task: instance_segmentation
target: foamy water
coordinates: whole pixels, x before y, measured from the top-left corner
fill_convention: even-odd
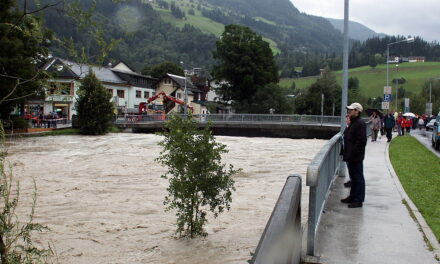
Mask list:
[[[302,217],[305,222],[307,211],[308,191],[304,185],[306,169],[310,161],[327,141],[321,140],[303,140],[268,138],[217,137],[218,141],[227,145],[230,152],[224,155],[223,163],[230,163],[244,171],[234,177],[236,189],[232,196],[231,210],[222,214],[216,219],[210,217],[206,229],[209,235],[203,238],[189,239],[177,239],[174,234],[176,217],[172,211],[165,212],[163,202],[168,182],[160,177],[166,170],[154,161],[161,149],[157,144],[161,139],[158,135],[121,133],[102,136],[63,136],[20,139],[10,142],[8,159],[14,167],[15,176],[20,179],[22,188],[22,201],[19,213],[26,212],[32,184],[31,177],[35,177],[38,188],[38,197],[35,221],[46,225],[52,230],[38,236],[38,240],[45,244],[52,243],[60,263],[215,263],[246,263],[255,249],[288,174],[300,174],[303,178]]]

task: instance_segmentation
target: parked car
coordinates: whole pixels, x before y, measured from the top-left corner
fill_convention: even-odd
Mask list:
[[[432,140],[432,145],[436,150],[440,150],[440,112],[437,116],[433,125]]]
[[[428,131],[432,131],[433,129],[434,123],[436,120],[437,119],[433,119],[429,121],[426,125],[426,130]]]

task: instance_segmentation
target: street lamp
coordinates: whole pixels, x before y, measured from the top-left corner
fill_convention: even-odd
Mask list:
[[[415,38],[413,37],[412,37],[402,40],[390,43],[387,44],[387,62],[386,60],[387,76],[386,85],[388,88],[389,84],[389,50],[390,46],[396,44],[405,42],[406,43],[411,43],[415,41]],[[396,112],[397,110],[397,93],[396,95]]]
[[[185,118],[187,115],[187,111],[188,99],[187,82],[187,75],[186,70],[184,64],[184,62],[182,61],[180,62],[184,70],[184,79],[185,77],[184,84],[184,101],[185,103],[184,108],[184,112]]]
[[[396,104],[395,109],[397,112],[398,110],[398,102],[397,104],[398,100],[397,101],[398,97],[398,74],[399,66],[400,65],[396,64],[396,72],[395,83],[396,95],[395,102],[396,100],[395,106]]]
[[[341,132],[345,131],[346,123],[346,119],[345,117],[347,112],[346,107],[348,104],[348,64],[349,44],[349,40],[348,36],[349,30],[349,0],[344,0],[344,24],[343,47],[343,80],[341,100],[341,118],[340,122],[341,126]],[[344,165],[342,165],[340,169],[340,176],[345,175],[345,169]],[[344,164],[343,161],[341,164]]]

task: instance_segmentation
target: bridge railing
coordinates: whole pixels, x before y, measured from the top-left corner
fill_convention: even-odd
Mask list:
[[[202,122],[239,122],[248,123],[252,122],[265,123],[303,123],[326,124],[340,124],[340,117],[336,116],[305,115],[286,115],[264,114],[207,114],[205,115],[192,115],[193,119]],[[126,115],[118,116],[115,121],[116,124],[129,123],[163,122],[170,119],[172,115],[140,115]],[[184,115],[176,115],[180,117]]]
[[[308,219],[307,242],[307,255],[315,256],[315,241],[316,233],[318,229],[322,213],[327,199],[330,192],[330,188],[335,178],[339,171],[339,167],[341,163],[341,144],[342,134],[338,133],[330,139],[327,143],[314,158],[307,168],[307,172],[306,185],[310,187],[309,192],[309,212]]]
[[[276,204],[258,244],[257,248],[250,263],[257,264],[268,264],[285,263],[300,264],[302,239],[301,232],[301,177],[297,175],[290,175],[287,179]]]

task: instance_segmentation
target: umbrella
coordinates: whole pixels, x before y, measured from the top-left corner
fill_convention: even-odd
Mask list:
[[[406,112],[408,113],[404,113],[403,116],[410,117],[415,117],[415,114],[410,112]]]
[[[376,112],[380,117],[381,119],[383,116],[383,115],[381,111],[377,109],[366,109],[365,112],[368,116],[370,116],[374,113],[372,112]]]

